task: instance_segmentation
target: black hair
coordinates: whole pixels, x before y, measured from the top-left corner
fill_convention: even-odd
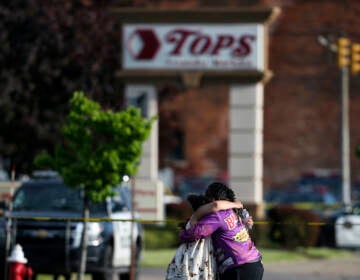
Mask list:
[[[187,200],[190,204],[193,210],[194,211],[195,211],[201,206],[209,202],[205,195],[199,194],[190,194],[187,196]]]
[[[236,200],[234,191],[227,186],[223,183],[219,182],[212,182],[207,188],[205,194],[208,200],[225,200],[233,202]]]
[[[214,182],[209,185],[206,190],[205,195],[206,196],[208,200],[225,200],[229,201],[234,202],[236,199],[234,191],[227,186],[223,183],[219,182]],[[241,219],[243,223],[246,227],[248,231],[251,229],[245,220],[248,219],[244,217],[245,211],[244,213],[243,208],[234,208],[233,210],[237,216],[240,221]]]

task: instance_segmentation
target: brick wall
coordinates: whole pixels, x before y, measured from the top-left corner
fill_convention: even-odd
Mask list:
[[[339,97],[340,91],[339,74],[334,55],[319,44],[317,38],[321,35],[337,37],[341,31],[346,32],[352,39],[360,41],[360,18],[358,14],[360,10],[360,1],[354,0],[343,1],[333,0],[314,1],[308,0],[264,0],[260,1],[227,1],[224,5],[247,5],[258,2],[264,5],[280,5],[283,12],[270,29],[269,66],[276,76],[265,86],[264,129],[264,188],[274,182],[282,182],[294,177],[306,170],[314,168],[340,168],[339,146],[340,126],[339,112],[340,108]],[[177,93],[174,97],[162,102],[161,108],[164,112],[175,111],[185,135],[185,160],[179,165],[166,161],[163,155],[160,164],[174,166],[179,173],[189,169],[196,174],[224,172],[227,168],[228,89],[226,85],[213,86],[205,85],[200,89],[188,91],[176,88]],[[350,98],[351,151],[352,179],[360,178],[360,160],[354,157],[353,150],[356,144],[360,144],[360,124],[357,120],[360,115],[360,77],[351,77]],[[212,1],[187,1],[156,1],[158,6],[164,8],[187,8],[203,5],[212,5]],[[160,136],[160,149],[166,150],[171,140]],[[160,123],[160,130],[168,128],[165,117]],[[151,1],[141,1],[151,6]]]
[[[270,61],[270,68],[275,72],[275,76],[265,88],[264,133],[264,180],[266,185],[275,181],[279,182],[297,175],[304,170],[315,168],[340,168],[340,118],[340,105],[339,101],[340,91],[339,71],[336,65],[336,56],[318,43],[318,35],[333,35],[335,39],[341,31],[346,32],[355,42],[360,33],[356,27],[360,22],[356,14],[360,9],[360,1],[310,1],[282,1],[282,14],[271,29],[269,57]],[[359,178],[360,160],[355,158],[353,151],[356,144],[360,143],[360,125],[358,121],[360,106],[360,77],[351,77],[350,100],[350,133],[352,158],[351,162],[353,179]],[[279,1],[265,1],[269,2],[281,2]]]

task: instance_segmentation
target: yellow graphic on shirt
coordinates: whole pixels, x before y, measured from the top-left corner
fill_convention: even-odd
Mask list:
[[[249,235],[246,229],[243,229],[237,233],[234,237],[234,240],[237,242],[244,242],[248,240],[249,239]]]

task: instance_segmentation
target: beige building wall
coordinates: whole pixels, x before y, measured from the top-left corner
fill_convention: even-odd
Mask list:
[[[143,145],[143,152],[138,172],[133,185],[135,189],[134,190],[135,209],[140,213],[142,219],[157,220],[164,220],[163,185],[158,178],[158,120],[153,124],[151,133],[147,141]],[[155,86],[151,85],[127,85],[125,89],[125,94],[128,105],[140,105],[133,102],[138,98],[143,97],[141,107],[145,117],[149,118],[158,115],[158,110],[157,91]]]
[[[244,202],[257,204],[262,203],[263,190],[262,189],[263,163],[262,157],[263,155],[263,85],[260,83],[248,85],[231,85],[230,90],[230,108],[229,112],[230,116],[229,139],[229,185],[235,190],[237,198]]]

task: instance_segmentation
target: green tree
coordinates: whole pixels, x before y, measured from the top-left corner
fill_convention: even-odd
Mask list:
[[[360,145],[357,145],[355,149],[355,154],[359,159],[360,157]]]
[[[103,110],[98,103],[89,99],[81,92],[75,92],[70,102],[70,112],[62,130],[63,136],[63,143],[55,147],[54,156],[45,151],[35,158],[35,165],[43,167],[49,167],[59,172],[68,186],[82,189],[84,194],[84,207],[83,211],[84,225],[82,235],[81,254],[78,279],[83,279],[86,268],[87,241],[86,232],[86,223],[89,217],[89,202],[99,202],[112,195],[112,187],[122,182],[123,174],[132,175],[136,174],[142,151],[142,145],[149,135],[154,117],[150,119],[143,118],[139,109],[132,107],[120,112],[114,112],[110,110]]]
[[[101,1],[89,0],[31,0],[12,0],[0,2],[0,132],[0,155],[15,164],[17,172],[31,172],[32,164],[34,157],[41,149],[48,149],[57,144],[61,134],[60,129],[68,112],[67,105],[74,91],[80,89],[93,99],[115,110],[121,108],[122,104],[114,72],[121,68],[119,63],[120,51],[119,27],[115,25],[115,20],[109,13],[109,7],[114,4],[114,0]]]

